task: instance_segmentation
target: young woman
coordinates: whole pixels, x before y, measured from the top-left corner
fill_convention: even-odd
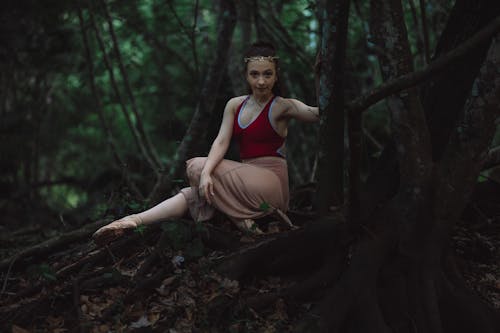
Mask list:
[[[204,221],[210,219],[216,209],[221,211],[226,215],[241,229],[260,232],[252,220],[266,215],[277,209],[283,212],[287,212],[289,196],[287,164],[285,157],[285,144],[290,118],[312,123],[319,120],[318,108],[307,105],[295,99],[281,97],[277,86],[279,65],[275,49],[271,43],[258,42],[251,45],[244,57],[246,78],[251,94],[232,98],[226,104],[220,129],[207,157],[198,157],[188,160],[186,171],[190,186],[181,190],[178,194],[143,212],[125,217],[109,224],[96,231],[93,237],[99,243],[104,243],[121,235],[126,229],[183,216],[188,210],[195,221]],[[226,160],[224,156],[228,149],[232,138],[239,142],[241,162]]]

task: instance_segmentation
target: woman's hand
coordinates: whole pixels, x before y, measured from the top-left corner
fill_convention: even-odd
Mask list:
[[[120,237],[124,234],[126,230],[135,228],[139,225],[138,220],[131,215],[115,221],[99,229],[94,233],[92,237],[95,243],[101,246],[105,245],[116,239]]]
[[[207,202],[211,205],[212,203],[211,199],[214,195],[213,182],[213,180],[210,174],[202,172],[200,178],[200,182],[198,190],[200,196],[205,198]]]

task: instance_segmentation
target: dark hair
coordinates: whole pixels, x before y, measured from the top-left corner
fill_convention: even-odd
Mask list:
[[[251,44],[249,48],[244,52],[244,58],[259,56],[265,56],[263,57],[273,56],[271,57],[277,56],[276,51],[274,45],[268,42],[264,41],[258,41]],[[279,58],[274,60],[276,71],[276,75],[278,79],[275,83],[272,90],[273,94],[277,96],[281,95],[280,83],[279,78]],[[246,76],[247,68],[247,62],[244,62],[244,73]],[[249,91],[251,94],[251,90],[249,86]]]

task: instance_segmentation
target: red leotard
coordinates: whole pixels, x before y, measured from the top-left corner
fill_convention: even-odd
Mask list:
[[[267,156],[285,157],[284,145],[285,139],[278,134],[271,124],[271,117],[272,107],[274,103],[275,97],[270,100],[259,114],[249,125],[242,127],[239,120],[241,114],[244,110],[246,104],[250,96],[250,94],[240,105],[237,110],[234,121],[233,130],[233,136],[239,144],[241,160],[258,157]]]

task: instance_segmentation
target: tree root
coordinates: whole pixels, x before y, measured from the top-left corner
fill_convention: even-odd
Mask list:
[[[302,272],[317,268],[321,265],[329,247],[328,246],[329,242],[338,243],[353,240],[344,224],[334,223],[328,220],[324,220],[313,224],[303,229],[295,230],[275,235],[223,258],[216,265],[216,271],[221,274],[233,279],[239,280],[245,276],[265,274],[271,274],[278,271],[280,274],[300,271]],[[300,248],[293,244],[301,244]],[[306,247],[308,251],[302,251]]]
[[[86,225],[80,229],[69,232],[47,240],[43,242],[27,248],[14,255],[13,257],[0,261],[0,270],[10,267],[12,269],[22,263],[26,263],[28,261],[33,262],[41,258],[46,258],[47,255],[61,249],[63,247],[89,237],[95,230],[109,222],[106,220],[100,220],[90,224]]]
[[[255,295],[244,300],[245,304],[250,307],[257,310],[266,307],[280,299],[284,299],[292,302],[297,301],[304,301],[314,299],[319,299],[323,296],[324,290],[330,288],[333,282],[337,280],[341,271],[344,266],[345,258],[344,254],[340,251],[334,253],[333,260],[329,260],[316,271],[309,275],[303,281],[298,281],[293,285],[283,290],[284,291]]]
[[[349,242],[328,247],[324,244],[333,240],[318,233],[320,223],[313,228],[289,232],[260,242],[222,259],[216,270],[234,279],[263,274],[294,272],[294,267],[299,266],[304,273],[304,263],[315,261],[307,270],[312,270],[309,277],[284,290],[250,297],[244,300],[244,305],[256,309],[267,307],[280,299],[291,301],[311,301],[316,291],[323,292],[323,297],[318,305],[297,325],[296,332],[339,332],[343,333],[386,332],[411,333],[418,332],[441,333],[484,332],[491,333],[499,331],[499,314],[487,306],[480,298],[469,291],[464,283],[459,283],[458,272],[450,279],[443,272],[450,274],[449,266],[442,266],[434,256],[437,252],[429,247],[434,245],[423,244],[421,249],[415,253],[401,253],[406,248],[397,242],[400,236],[396,227],[394,231],[371,232],[357,243],[348,266],[345,262]],[[297,243],[308,249],[308,256],[291,249]],[[341,234],[342,227],[330,225],[329,235]],[[340,239],[346,239],[345,233]],[[328,252],[327,256],[320,255]]]

